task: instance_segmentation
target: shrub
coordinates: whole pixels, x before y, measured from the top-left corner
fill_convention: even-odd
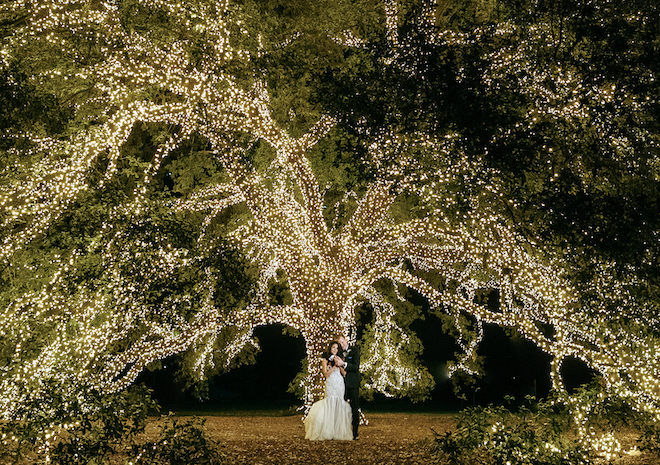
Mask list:
[[[165,422],[156,441],[139,442],[147,424],[148,416],[158,412],[158,405],[151,399],[149,390],[137,384],[122,392],[103,395],[97,391],[81,389],[75,398],[64,398],[54,382],[45,386],[44,397],[24,406],[30,414],[21,415],[21,420],[0,422],[0,436],[5,444],[0,444],[0,463],[42,463],[47,453],[52,463],[63,465],[97,465],[113,463],[131,463],[149,465],[157,465],[191,463],[203,465],[221,464],[218,445],[207,438],[202,428],[203,423],[196,420],[181,422],[169,417]],[[45,435],[52,429],[56,435]]]
[[[43,395],[28,402],[16,414],[16,420],[0,422],[0,435],[3,439],[0,456],[4,463],[32,463],[44,458],[48,453],[53,463],[68,464],[101,464],[112,455],[117,453],[128,440],[144,429],[148,414],[157,411],[157,405],[150,397],[149,391],[141,386],[134,386],[127,390],[115,394],[104,395],[93,389],[79,389],[74,397],[64,397],[62,391],[55,382],[45,382],[43,386]]]
[[[132,462],[136,465],[176,465],[186,463],[190,463],[198,465],[217,465],[222,463],[217,443],[207,438],[203,428],[205,421],[196,419],[180,422],[173,418],[168,418],[161,428],[159,438],[155,441],[133,446],[133,456],[137,458]]]
[[[641,435],[638,441],[641,450],[651,452],[660,458],[660,429],[656,423],[644,422],[639,425],[641,431]]]
[[[550,403],[537,403],[531,398],[527,398],[526,403],[515,412],[501,406],[475,407],[465,409],[459,415],[456,430],[442,434],[436,434],[434,448],[435,453],[452,465],[489,465],[493,463],[515,465],[586,465],[592,463],[593,458],[590,450],[580,444],[577,439],[566,433],[569,429],[570,419],[567,412]]]
[[[72,406],[70,413],[70,422],[76,425],[62,436],[51,452],[51,458],[54,463],[67,464],[88,464],[92,465],[106,463],[112,456],[126,452],[126,445],[131,442],[136,435],[144,431],[148,415],[157,411],[157,404],[150,398],[150,393],[145,387],[136,386],[131,389],[114,394],[103,396],[96,392],[92,392],[87,400],[93,403],[95,408],[89,412],[82,409],[80,405]]]

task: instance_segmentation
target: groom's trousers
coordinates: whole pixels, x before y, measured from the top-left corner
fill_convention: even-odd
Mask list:
[[[358,435],[359,417],[359,387],[348,387],[347,385],[345,392],[345,399],[349,401],[351,407],[352,415],[352,422],[353,436],[355,439]]]

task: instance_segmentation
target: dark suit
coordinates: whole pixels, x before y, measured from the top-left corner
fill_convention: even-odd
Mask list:
[[[359,413],[359,391],[361,378],[359,369],[360,361],[360,351],[358,346],[352,346],[343,352],[344,360],[347,363],[345,381],[345,399],[350,402],[352,413],[352,425],[354,438],[358,437]]]

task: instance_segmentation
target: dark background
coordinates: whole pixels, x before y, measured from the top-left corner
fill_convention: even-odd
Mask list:
[[[424,344],[422,360],[434,377],[436,385],[427,401],[416,403],[406,399],[392,399],[376,394],[373,400],[362,402],[365,410],[455,411],[469,405],[484,405],[490,403],[501,403],[508,394],[520,402],[527,394],[542,398],[548,395],[551,385],[549,377],[551,358],[532,343],[515,336],[508,336],[503,329],[493,325],[486,325],[478,353],[484,357],[484,375],[476,379],[476,384],[463,390],[464,398],[458,398],[447,375],[446,362],[452,359],[456,348],[452,338],[442,333],[441,322],[435,318],[413,323],[413,328]],[[165,359],[162,369],[144,372],[139,380],[154,390],[154,397],[165,411],[208,411],[294,409],[301,404],[293,394],[286,392],[289,384],[300,370],[306,353],[303,338],[283,334],[283,325],[268,325],[256,329],[255,334],[261,348],[253,365],[242,366],[227,373],[212,377],[209,381],[208,399],[200,400],[189,390],[185,390],[175,378],[176,358]],[[580,361],[569,359],[564,362],[562,373],[569,391],[590,380],[594,373]]]

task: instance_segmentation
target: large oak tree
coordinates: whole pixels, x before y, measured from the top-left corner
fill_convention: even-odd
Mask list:
[[[155,0],[18,2],[2,5],[3,43],[0,55],[11,111],[5,115],[0,200],[2,281],[0,411],[5,420],[26,414],[48,380],[73,397],[86,388],[110,392],[125,388],[152,362],[186,350],[194,356],[193,368],[201,373],[214,363],[228,366],[251,345],[254,327],[280,322],[303,334],[308,356],[303,386],[306,404],[323,394],[323,381],[317,360],[334,332],[356,335],[356,311],[369,306],[373,315],[363,339],[365,386],[392,395],[421,396],[433,381],[416,359],[422,347],[408,325],[420,313],[407,301],[422,296],[431,312],[445,319],[462,350],[449,371],[476,372],[484,323],[513,329],[553,357],[550,376],[567,403],[575,401],[562,386],[561,363],[568,357],[578,358],[602,375],[605,395],[621,398],[636,410],[658,415],[657,308],[649,268],[656,250],[657,219],[635,209],[656,200],[658,178],[656,101],[650,98],[656,71],[644,55],[654,42],[646,14],[593,10],[593,18],[619,18],[638,42],[622,49],[624,65],[596,72],[610,36],[577,19],[571,7],[514,7],[499,2],[475,2],[462,9],[449,2],[262,2],[194,1],[179,4]],[[574,235],[593,224],[617,227],[612,215],[586,222],[581,216],[580,192],[591,211],[603,213],[599,201],[625,198],[632,191],[643,197],[622,203],[643,238],[626,256],[615,244],[596,245]],[[595,441],[595,448],[610,449],[611,443]],[[612,185],[612,174],[625,180]]]

